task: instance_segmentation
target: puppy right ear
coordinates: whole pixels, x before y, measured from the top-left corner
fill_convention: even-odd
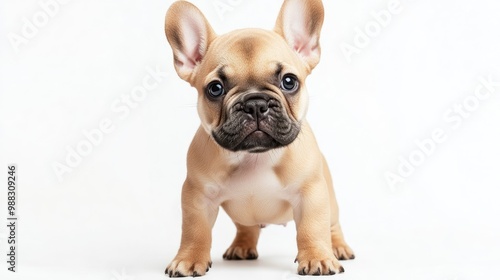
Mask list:
[[[295,50],[309,67],[311,71],[319,62],[321,53],[320,42],[320,34],[324,19],[324,8],[321,0],[285,0],[282,6],[280,13],[276,22],[275,31],[285,39],[291,48]]]
[[[199,9],[189,2],[183,1],[177,1],[171,6],[167,12],[165,22],[165,31],[167,39],[173,50],[175,68],[180,78],[181,78],[193,85],[193,73],[195,73],[199,64],[203,59],[210,44],[216,36],[215,32]]]

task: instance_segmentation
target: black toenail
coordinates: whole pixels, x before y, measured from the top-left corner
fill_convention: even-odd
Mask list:
[[[312,275],[317,276],[321,275],[321,271],[319,267],[318,270]]]

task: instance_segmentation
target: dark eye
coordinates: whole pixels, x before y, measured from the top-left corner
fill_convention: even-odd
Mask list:
[[[222,96],[225,92],[224,88],[221,82],[217,81],[214,81],[209,84],[207,88],[207,94],[211,97],[216,98]]]
[[[283,77],[281,82],[281,86],[280,86],[282,90],[290,92],[296,90],[298,86],[298,82],[296,77],[294,75],[288,74],[284,76]]]

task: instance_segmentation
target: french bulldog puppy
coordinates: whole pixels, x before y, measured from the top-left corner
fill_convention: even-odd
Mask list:
[[[339,220],[338,207],[328,166],[305,117],[308,106],[308,95],[305,80],[320,60],[320,32],[324,17],[324,9],[321,0],[285,0],[278,17],[274,30],[248,29],[237,30],[218,36],[198,8],[186,1],[175,2],[166,13],[165,32],[173,51],[176,73],[198,91],[198,112],[201,124],[193,139],[187,155],[187,176],[182,191],[182,237],[179,251],[165,271],[170,277],[203,276],[212,265],[210,252],[212,237],[211,231],[221,206],[235,223],[237,234],[232,244],[222,257],[227,260],[256,259],[258,255],[256,248],[262,224],[282,224],[295,220],[298,252],[296,259],[299,275],[330,275],[345,272],[338,260],[354,259],[353,250],[345,243]]]

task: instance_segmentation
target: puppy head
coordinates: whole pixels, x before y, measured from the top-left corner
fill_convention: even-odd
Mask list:
[[[235,151],[262,152],[285,146],[293,142],[300,132],[301,124],[307,110],[308,100],[305,79],[319,62],[320,56],[319,41],[324,12],[321,0],[285,0],[273,31],[257,29],[244,29],[217,36],[202,13],[193,5],[184,1],[175,2],[167,12],[165,25],[166,35],[174,54],[175,68],[179,76],[198,90],[198,111],[203,127],[222,148]]]

